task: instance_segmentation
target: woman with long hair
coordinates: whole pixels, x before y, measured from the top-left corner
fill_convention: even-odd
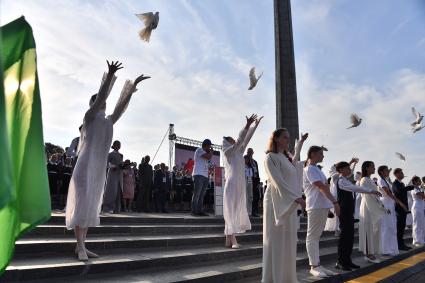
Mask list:
[[[397,221],[395,209],[395,203],[397,203],[407,211],[406,207],[398,198],[394,196],[391,190],[392,185],[391,181],[389,177],[390,173],[387,165],[383,165],[378,167],[378,187],[382,194],[381,201],[386,209],[390,211],[390,214],[385,214],[382,219],[381,226],[382,231],[381,235],[382,249],[382,253],[388,255],[395,255],[399,254],[398,244],[397,239]]]
[[[307,224],[306,246],[310,267],[311,267],[310,272],[313,276],[322,278],[335,275],[336,273],[327,269],[320,265],[319,250],[319,242],[325,226],[330,209],[334,208],[336,216],[340,216],[340,209],[338,201],[332,194],[326,177],[317,165],[322,162],[324,157],[323,152],[323,147],[319,146],[311,146],[308,151],[307,157],[307,161],[305,165],[303,176],[303,185],[306,198]]]
[[[269,141],[264,165],[267,176],[267,182],[268,186],[264,195],[263,208],[264,212],[263,217],[263,264],[262,283],[283,282],[297,282],[296,267],[297,231],[297,208],[300,204],[305,209],[305,202],[302,196],[301,185],[299,181],[299,174],[297,170],[297,164],[302,145],[306,139],[308,135],[304,135],[296,148],[295,155],[292,157],[288,151],[290,138],[288,130],[283,127],[274,131]]]
[[[389,212],[385,207],[377,196],[372,194],[362,194],[359,216],[360,219],[359,224],[359,250],[365,254],[365,260],[374,263],[378,263],[380,262],[375,255],[382,254],[381,221],[385,214]],[[375,164],[371,161],[365,161],[362,165],[362,177],[360,181],[360,185],[371,189],[375,191],[377,190],[377,186],[371,178],[370,176],[375,173]]]
[[[99,257],[85,248],[85,242],[88,228],[98,226],[100,222],[99,214],[102,202],[106,173],[106,168],[108,152],[112,140],[113,132],[113,126],[118,120],[124,112],[127,107],[132,95],[136,90],[137,84],[144,80],[149,78],[142,75],[137,78],[134,83],[128,80],[125,83],[119,99],[113,113],[107,116],[105,114],[106,106],[106,102],[115,80],[115,72],[122,68],[121,63],[117,62],[108,63],[108,72],[104,77],[98,94],[92,96],[90,100],[90,107],[85,114],[78,150],[78,159],[74,169],[69,188],[66,209],[66,225],[69,230],[73,229],[77,242],[75,253],[80,261],[87,261],[89,257]]]
[[[243,155],[247,146],[262,118],[257,118],[257,115],[254,114],[249,117],[246,117],[246,125],[240,132],[237,140],[234,140],[231,136],[223,137],[223,147],[225,171],[225,182],[223,194],[223,214],[225,222],[225,230],[224,232],[226,236],[225,246],[236,249],[241,247],[237,242],[235,234],[242,233],[251,229],[251,225],[246,206],[246,190],[245,167],[245,161]],[[255,125],[251,127],[252,123]]]

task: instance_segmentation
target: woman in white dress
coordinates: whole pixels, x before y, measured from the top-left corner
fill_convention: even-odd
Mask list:
[[[365,254],[365,260],[374,263],[379,263],[379,260],[374,256],[382,254],[381,227],[381,222],[384,215],[388,212],[378,197],[373,194],[362,194],[359,216],[360,219],[359,224],[359,250]],[[365,161],[362,165],[362,177],[360,181],[361,186],[377,191],[377,187],[373,180],[369,177],[375,173],[375,164],[371,161]]]
[[[263,236],[263,260],[262,283],[276,283],[280,282],[291,283],[297,282],[296,265],[297,235],[297,208],[300,204],[305,209],[305,202],[302,196],[301,185],[297,168],[300,151],[303,144],[308,135],[304,135],[295,150],[295,156],[292,157],[288,152],[290,137],[287,129],[282,128],[274,131],[270,139],[264,164],[267,177],[268,186],[264,195]]]
[[[413,221],[412,228],[413,245],[417,247],[422,247],[425,243],[425,227],[424,202],[425,196],[423,191],[420,186],[421,186],[421,180],[418,176],[414,176],[411,182],[415,189],[410,192],[412,196],[413,202],[411,211],[412,213],[412,217]]]
[[[398,244],[397,239],[397,221],[395,209],[395,203],[397,203],[404,208],[407,212],[407,209],[404,205],[399,199],[394,196],[391,190],[392,184],[389,178],[390,172],[387,166],[383,165],[378,167],[378,186],[382,194],[381,201],[386,209],[390,211],[390,214],[385,214],[382,219],[381,226],[382,224],[381,230],[382,253],[386,255],[391,255],[393,256],[399,254]]]
[[[137,84],[143,80],[149,78],[142,75],[137,78],[134,83],[128,80],[125,83],[119,99],[112,115],[105,116],[106,102],[108,96],[116,78],[114,75],[116,71],[122,68],[121,63],[117,62],[108,63],[108,72],[104,77],[98,94],[92,96],[90,100],[90,109],[85,113],[78,150],[78,160],[74,169],[69,188],[68,194],[66,214],[66,225],[68,229],[74,229],[75,236],[77,241],[76,252],[79,260],[83,261],[87,261],[89,257],[98,257],[97,255],[87,250],[85,246],[86,235],[89,227],[94,227],[100,224],[99,214],[102,202],[106,173],[106,168],[108,152],[112,140],[113,132],[113,126],[117,121],[125,110],[129,102],[132,95],[136,90]]]
[[[225,171],[225,182],[223,194],[223,214],[225,222],[225,228],[224,233],[226,237],[225,247],[240,248],[240,246],[237,242],[235,234],[242,233],[251,229],[251,225],[248,214],[246,203],[246,190],[245,167],[245,163],[243,155],[248,144],[260,122],[262,117],[257,119],[257,115],[252,114],[250,118],[246,117],[246,125],[241,131],[237,140],[236,141],[231,137],[223,137],[223,147]],[[255,123],[253,127],[250,126]]]

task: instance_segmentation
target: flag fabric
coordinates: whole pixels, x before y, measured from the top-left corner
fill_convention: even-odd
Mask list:
[[[0,275],[4,272],[12,257],[16,240],[26,232],[49,219],[51,214],[51,206],[44,148],[41,105],[36,60],[36,47],[31,26],[22,17],[0,28],[0,59],[2,63],[1,67],[3,74],[3,90],[0,100],[0,117],[6,116],[6,129],[1,121],[0,141],[2,146],[7,146],[1,149],[3,159],[3,152],[8,153],[10,163],[6,172],[0,170],[0,185],[9,182],[9,190],[1,188],[0,197],[6,196],[3,207],[0,207]],[[4,166],[3,161],[0,166]]]

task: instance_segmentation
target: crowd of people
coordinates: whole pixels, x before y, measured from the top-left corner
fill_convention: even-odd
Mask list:
[[[393,172],[394,180],[391,179],[391,169],[386,165],[381,165],[376,169],[373,161],[363,161],[360,172],[354,172],[359,159],[355,158],[348,162],[341,161],[333,165],[327,178],[319,165],[323,160],[326,149],[321,146],[310,146],[305,161],[297,161],[302,145],[309,135],[304,135],[295,148],[295,153],[289,153],[289,132],[285,129],[277,129],[271,136],[266,156],[265,165],[269,185],[264,197],[263,234],[263,275],[262,282],[297,282],[296,269],[296,248],[299,213],[300,206],[307,216],[307,224],[306,247],[309,260],[310,272],[314,277],[324,278],[338,274],[322,266],[320,262],[319,243],[324,229],[336,231],[338,236],[338,255],[335,268],[346,271],[361,268],[351,260],[354,241],[355,222],[358,222],[359,232],[359,251],[363,253],[365,261],[378,264],[382,258],[394,256],[401,250],[406,251],[412,249],[404,241],[407,215],[412,214],[412,245],[419,248],[425,244],[425,195],[425,179],[417,176],[412,177],[407,186],[403,183],[404,175],[402,168],[396,168]],[[372,176],[377,173],[377,178]]]
[[[287,129],[281,128],[273,131],[268,144],[264,163],[267,181],[264,190],[260,180],[257,163],[253,158],[254,151],[247,147],[262,118],[254,114],[246,118],[246,123],[236,139],[230,136],[224,136],[222,145],[225,173],[223,192],[223,213],[225,224],[225,246],[234,249],[242,248],[235,236],[251,229],[250,215],[256,216],[263,211],[263,267],[262,282],[297,282],[296,269],[296,253],[300,215],[307,216],[306,248],[312,276],[323,278],[337,274],[320,264],[319,242],[325,228],[336,232],[339,236],[336,268],[347,271],[360,267],[351,260],[354,241],[355,222],[358,221],[359,233],[359,248],[367,262],[378,263],[382,256],[395,256],[402,250],[412,249],[404,241],[407,215],[412,214],[413,246],[423,246],[425,241],[425,202],[423,179],[414,175],[407,186],[403,183],[404,175],[402,168],[397,168],[393,171],[394,181],[390,178],[392,170],[382,164],[376,169],[373,161],[364,161],[361,166],[361,172],[355,173],[355,168],[359,160],[355,158],[348,162],[340,161],[332,165],[328,179],[320,165],[327,149],[322,146],[312,146],[308,149],[306,159],[300,162],[300,152],[309,134],[303,135],[291,153],[289,149],[290,137]],[[74,158],[62,157],[64,167],[71,168],[71,178],[62,172],[62,178],[51,178],[51,183],[57,187],[51,190],[63,195],[69,182],[66,204],[66,225],[68,229],[73,229],[77,240],[76,255],[81,262],[98,256],[84,247],[88,228],[99,225],[100,210],[107,213],[136,210],[150,212],[153,206],[156,211],[166,213],[171,207],[190,210],[193,217],[207,216],[205,200],[214,201],[214,197],[206,197],[209,188],[214,188],[214,180],[211,176],[212,142],[208,139],[204,140],[187,164],[169,170],[164,163],[151,167],[149,156],[144,157],[139,166],[129,160],[123,160],[123,155],[119,152],[121,145],[119,141],[114,141],[110,152],[114,124],[126,109],[132,94],[136,91],[136,85],[148,77],[140,76],[133,82],[127,81],[113,113],[105,116],[106,101],[115,79],[114,73],[122,67],[118,62],[108,63],[108,72],[104,77],[99,92],[90,99],[90,106],[84,117],[80,138],[76,138],[68,151],[75,154]],[[56,155],[48,162],[49,174],[54,172],[60,158]],[[412,200],[409,205],[409,195]]]

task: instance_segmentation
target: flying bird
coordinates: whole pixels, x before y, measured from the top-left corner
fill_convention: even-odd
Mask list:
[[[257,84],[258,80],[262,77],[263,73],[261,73],[257,78],[255,72],[255,67],[252,67],[250,70],[249,74],[250,84],[250,88],[249,86],[248,90],[252,90]]]
[[[348,129],[352,128],[357,127],[361,124],[362,120],[357,114],[353,113],[353,115],[352,113],[350,117],[351,125],[351,126],[346,129]]]
[[[424,116],[419,113],[415,108],[416,107],[412,107],[412,112],[415,118],[415,120],[411,125],[412,127],[416,127],[414,126],[421,124],[422,120],[423,120]]]
[[[413,125],[412,126],[411,130],[412,128],[413,133],[415,133],[421,130],[425,127],[422,123],[417,124]]]
[[[155,14],[151,12],[148,13],[138,14],[135,15],[144,22],[145,28],[140,31],[139,35],[141,39],[147,42],[149,42],[152,31],[153,30],[157,28],[159,21],[159,12],[155,12]]]
[[[406,161],[406,159],[404,155],[398,152],[395,152],[396,156],[403,161]]]

